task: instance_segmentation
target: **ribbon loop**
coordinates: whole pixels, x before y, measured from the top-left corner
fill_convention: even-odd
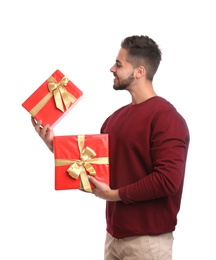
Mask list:
[[[96,155],[95,151],[89,147],[86,147],[86,149],[85,147],[81,153],[81,159],[82,161],[86,161],[92,158]]]
[[[63,112],[64,112],[64,105],[66,109],[67,110],[70,106],[70,104],[76,101],[76,98],[71,94],[67,91],[65,87],[66,87],[69,81],[70,80],[66,77],[64,76],[58,83],[56,80],[53,76],[50,76],[47,81],[48,81],[48,88],[50,92],[51,93],[53,94],[55,102],[57,108]]]
[[[68,174],[72,177],[76,179],[80,176],[82,169],[80,164],[76,162],[72,164],[67,170]]]

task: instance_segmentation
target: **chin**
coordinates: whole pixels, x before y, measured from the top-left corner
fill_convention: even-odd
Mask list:
[[[113,89],[118,90],[125,90],[126,88],[121,87],[117,86],[113,86]]]
[[[117,85],[113,85],[113,89],[118,90],[119,90],[119,86]]]

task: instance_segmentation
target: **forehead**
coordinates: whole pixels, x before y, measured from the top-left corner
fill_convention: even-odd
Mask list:
[[[122,48],[121,48],[118,53],[116,60],[117,61],[121,62],[122,63],[126,63],[127,61],[127,50]]]

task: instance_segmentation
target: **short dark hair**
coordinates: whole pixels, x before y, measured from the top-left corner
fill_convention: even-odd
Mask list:
[[[139,36],[135,35],[134,36],[126,37],[121,43],[121,48],[125,49],[129,52],[128,53],[127,61],[132,64],[133,67],[144,66],[147,72],[147,79],[149,80],[153,80],[153,78],[159,66],[160,62],[162,58],[162,53],[159,47],[154,40],[153,40],[147,36],[143,36],[143,35]]]

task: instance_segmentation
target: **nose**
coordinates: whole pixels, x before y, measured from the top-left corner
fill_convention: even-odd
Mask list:
[[[115,71],[114,67],[116,66],[114,65],[110,68],[110,72],[114,73]]]

